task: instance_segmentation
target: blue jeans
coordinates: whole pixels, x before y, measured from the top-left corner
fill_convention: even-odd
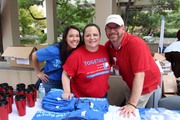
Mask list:
[[[107,98],[108,97],[108,93],[106,91],[106,94],[101,98]]]
[[[57,81],[57,80],[48,79],[50,80],[47,82],[43,82],[43,85],[45,89],[45,92],[48,93],[51,89],[52,88],[62,89],[62,81],[60,80]]]

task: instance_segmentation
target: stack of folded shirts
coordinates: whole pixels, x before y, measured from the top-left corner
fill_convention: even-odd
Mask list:
[[[33,118],[33,120],[38,120],[46,118],[48,118],[48,120],[54,117],[54,119],[68,120],[72,119],[91,120],[104,120],[104,115],[107,111],[108,113],[109,104],[106,98],[88,98],[90,97],[75,98],[73,94],[72,93],[72,98],[71,100],[62,98],[62,93],[63,95],[64,91],[60,89],[52,89],[51,91],[46,94],[42,101],[42,108],[49,111],[41,112],[43,111],[38,111]],[[53,115],[53,112],[57,112],[59,113],[54,113]],[[50,111],[52,112],[47,112]]]
[[[95,110],[77,110],[70,112],[68,116],[67,114],[67,117],[62,120],[104,120],[104,116],[103,112],[102,112]]]
[[[48,92],[46,96],[43,98],[42,103],[42,108],[49,111],[60,112],[69,112],[74,110],[74,105],[76,101],[76,97],[75,99],[73,94],[72,97],[72,99],[71,100],[67,99],[63,99],[61,95],[62,95],[63,91],[64,90],[58,89],[53,89],[52,91]]]
[[[75,105],[75,109],[82,109],[91,110],[95,110],[100,111],[104,113],[108,112],[109,104],[106,98],[94,98],[84,97],[80,97],[82,98],[78,98],[76,101]]]

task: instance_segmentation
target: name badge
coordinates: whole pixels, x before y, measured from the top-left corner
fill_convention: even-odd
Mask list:
[[[115,57],[113,57],[114,62],[113,69],[115,75],[120,75],[119,70],[119,66],[117,64],[117,58]]]

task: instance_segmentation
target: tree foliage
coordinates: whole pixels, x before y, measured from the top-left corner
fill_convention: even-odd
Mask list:
[[[69,25],[75,25],[81,29],[82,30],[85,25],[89,23],[91,23],[93,22],[93,18],[95,9],[94,6],[87,7],[83,7],[86,5],[88,5],[88,2],[85,0],[76,0],[76,3],[74,4],[69,3],[68,0],[57,0],[57,17],[58,25],[57,23],[58,30],[58,34],[61,34],[64,29],[64,27],[68,26]],[[81,6],[82,2],[84,6]]]
[[[145,6],[140,10],[138,9],[129,9],[128,12],[121,14],[124,16],[128,16],[128,19],[125,19],[128,21],[124,21],[127,23],[127,27],[129,32],[134,33],[140,36],[148,35],[147,34],[150,29],[156,29],[156,32],[159,32],[161,23],[161,19],[163,15],[165,18],[165,31],[168,32],[176,32],[180,27],[180,18],[179,14],[180,8],[180,0],[151,0],[152,4],[153,5]],[[127,13],[128,13],[128,15],[126,14]],[[157,35],[159,35],[158,33]]]
[[[73,4],[68,1],[70,0],[56,0],[56,4],[57,6],[56,10],[57,16],[56,14],[57,24],[57,32],[60,36],[61,35],[65,27],[69,25],[75,25],[81,29],[82,30],[85,25],[89,23],[93,22],[93,19],[95,8],[94,6],[87,4],[89,3],[85,0],[76,0],[76,3]],[[38,35],[42,35],[41,30],[45,28],[46,28],[45,19],[47,18],[43,17],[43,12],[38,10],[37,6],[41,4],[38,0],[18,0],[19,8],[19,16],[20,28],[20,32],[22,36],[27,35],[33,35],[31,34]],[[56,42],[57,42],[57,40],[53,41]]]
[[[180,7],[180,0],[151,0],[152,4],[152,5],[142,7],[142,9],[131,9],[132,6],[130,4],[126,7],[126,12],[121,13],[121,14],[125,20],[126,25],[129,32],[142,36],[147,35],[147,34],[150,29],[155,29],[157,33],[158,31],[159,33],[161,22],[161,17],[164,16],[165,18],[165,29],[166,33],[169,32],[176,32],[176,30],[180,28],[180,19],[179,15]],[[58,35],[61,35],[65,27],[69,25],[75,25],[81,29],[82,30],[85,25],[89,23],[93,22],[93,18],[95,11],[95,7],[91,5],[86,1],[88,0],[74,0],[77,1],[73,4],[68,1],[70,0],[56,0],[56,6],[57,4],[56,10],[57,16],[56,14],[57,24],[57,31]],[[18,0],[19,8],[19,15],[20,31],[22,36],[29,35],[37,35],[42,36],[42,29],[46,28],[46,26],[45,22],[46,18],[44,16],[42,11],[38,11],[38,10],[37,6],[41,4],[39,0]],[[129,4],[131,1],[132,0],[129,0]],[[54,41],[57,42],[57,40]]]
[[[37,20],[32,17],[32,13],[33,15],[33,16],[42,18],[44,15],[43,16],[43,11],[39,9],[37,5],[35,5],[36,0],[18,0],[19,10],[19,20],[20,34],[21,36],[32,35],[37,35],[39,36],[43,34],[42,31],[45,27],[46,29],[46,24],[45,22],[47,21],[43,20]]]

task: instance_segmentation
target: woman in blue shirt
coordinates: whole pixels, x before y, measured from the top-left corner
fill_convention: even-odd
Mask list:
[[[80,31],[77,27],[73,26],[69,26],[64,30],[62,40],[57,44],[40,49],[36,51],[32,54],[32,59],[34,66],[35,71],[38,78],[42,80],[43,84],[44,88],[45,86],[45,91],[46,93],[50,91],[52,87],[53,88],[57,88],[62,89],[62,86],[61,77],[63,69],[62,66],[67,58],[71,52],[79,46],[80,46],[81,40],[81,36]],[[43,71],[40,70],[40,66],[39,64],[40,62],[44,62],[46,63]]]

